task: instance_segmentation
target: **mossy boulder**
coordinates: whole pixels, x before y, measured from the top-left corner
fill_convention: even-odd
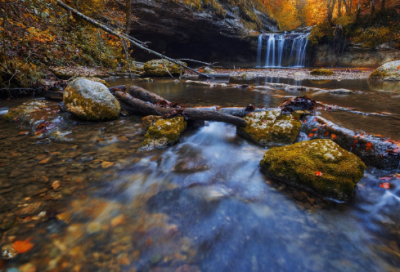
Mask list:
[[[315,69],[310,72],[311,75],[322,76],[329,76],[334,74],[334,72],[328,69],[320,68],[322,69]]]
[[[178,141],[182,132],[186,129],[187,123],[182,116],[177,116],[179,117],[169,118],[170,119],[159,118],[153,123],[148,127],[144,142],[142,144],[141,151],[147,151],[152,150],[156,148],[165,148],[168,146],[172,145]],[[152,122],[155,120],[146,119],[146,123],[148,121]]]
[[[301,142],[288,146],[272,148],[266,152],[260,163],[262,170],[271,177],[294,186],[313,192],[324,197],[335,199],[341,201],[345,201],[351,198],[358,182],[363,176],[364,171],[366,167],[363,161],[355,155],[342,148],[337,144],[331,140],[325,139]]]
[[[169,75],[165,67],[166,66],[171,74],[175,76],[179,76],[181,72],[181,66],[172,62],[165,60],[159,59],[161,60],[153,60],[146,62],[144,66],[145,76],[156,77],[162,77],[169,76]],[[188,64],[181,62],[182,64],[186,66]],[[184,70],[182,67],[182,74],[184,74]]]
[[[161,116],[154,115],[150,115],[143,118],[142,119],[142,125],[144,134],[146,134],[150,126],[154,125],[156,121],[162,118]]]
[[[238,134],[256,143],[261,146],[274,146],[294,143],[297,139],[299,135],[301,127],[301,122],[295,119],[291,115],[281,114],[281,110],[269,110],[271,111],[259,112],[254,112],[247,115],[244,119],[247,125],[243,128],[238,128]]]
[[[63,95],[63,102],[67,111],[79,118],[88,121],[100,121],[113,120],[118,118],[121,110],[120,104],[105,85],[99,82],[95,82],[86,78],[77,78],[68,84]]]
[[[370,74],[370,78],[375,79],[381,79],[387,81],[400,81],[400,60],[396,60],[398,61],[394,61],[386,63],[375,70]]]

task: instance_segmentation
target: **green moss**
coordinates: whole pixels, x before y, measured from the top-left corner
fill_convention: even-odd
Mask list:
[[[104,121],[109,120],[116,120],[119,116],[120,106],[118,105],[119,109],[118,112],[111,109],[102,103],[98,103],[90,99],[85,98],[68,85],[64,92],[63,101],[67,111],[71,113],[77,117],[90,121],[95,121],[100,120]]]
[[[374,70],[370,75],[369,78],[380,79],[382,79],[386,77],[387,75],[385,71],[378,69]]]
[[[179,140],[181,134],[186,128],[187,123],[182,116],[172,118],[168,119],[158,119],[154,124],[149,127],[143,143],[142,142],[142,147],[147,147],[147,149],[162,148],[175,143]]]
[[[357,183],[362,177],[366,166],[357,156],[341,148],[334,142],[330,140],[314,140],[310,141],[297,143],[289,146],[273,148],[266,152],[260,163],[260,165],[267,174],[280,180],[301,188],[307,189],[325,197],[341,200],[347,200],[352,196]]]
[[[310,72],[311,75],[323,76],[327,76],[335,74],[334,73],[334,72],[328,69],[320,68],[322,69],[315,69]]]
[[[245,128],[238,128],[238,134],[262,146],[270,146],[294,143],[297,139],[301,128],[301,122],[297,121],[290,115],[285,115],[280,113],[280,110],[271,110],[273,111],[259,112],[254,112],[243,118],[247,124]]]

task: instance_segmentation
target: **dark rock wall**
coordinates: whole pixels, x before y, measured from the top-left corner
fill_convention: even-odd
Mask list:
[[[204,61],[217,62],[223,65],[228,66],[235,64],[252,65],[256,63],[257,45],[257,35],[255,31],[265,32],[278,30],[276,23],[266,15],[258,11],[254,12],[263,25],[258,29],[252,29],[246,18],[242,18],[239,10],[226,4],[221,4],[227,12],[225,16],[214,14],[211,8],[200,11],[183,4],[168,0],[133,0],[132,5],[132,13],[139,19],[132,26],[131,35],[142,41],[149,41],[150,48],[173,58],[190,58]],[[141,50],[134,50],[133,57],[138,61],[146,61],[155,57]]]
[[[328,44],[320,44],[313,47],[311,58],[311,65],[317,67],[365,67],[376,68],[387,62],[395,60],[400,60],[400,50],[386,44],[380,46],[375,49],[367,48],[363,48],[359,45],[353,44],[349,45],[338,54],[332,45]]]

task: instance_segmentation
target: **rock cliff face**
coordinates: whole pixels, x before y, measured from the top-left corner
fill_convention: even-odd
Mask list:
[[[173,58],[190,58],[205,61],[219,62],[226,65],[255,62],[257,51],[257,32],[278,31],[277,24],[265,14],[255,8],[250,11],[252,17],[237,7],[233,7],[219,0],[224,12],[216,13],[215,9],[208,7],[199,9],[182,3],[169,0],[133,0],[132,5],[132,14],[138,18],[132,25],[131,35],[140,40],[151,42],[148,47]],[[133,55],[139,62],[155,58],[140,50],[135,50]],[[258,25],[254,22],[258,21]]]
[[[355,44],[348,45],[341,53],[337,54],[332,46],[328,44],[321,44],[312,49],[312,65],[316,67],[329,67],[333,66],[344,67],[367,67],[376,68],[388,62],[396,60],[400,60],[400,50],[386,44],[380,46],[375,49],[368,48],[364,48],[359,45]]]

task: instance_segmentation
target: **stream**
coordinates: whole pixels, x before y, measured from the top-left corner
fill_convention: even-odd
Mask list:
[[[111,122],[78,124],[72,127],[65,141],[39,145],[37,136],[22,135],[15,124],[0,120],[0,215],[1,245],[19,240],[32,244],[33,248],[11,260],[0,260],[0,271],[14,272],[55,271],[147,271],[155,272],[246,271],[399,271],[400,265],[400,180],[395,172],[388,172],[369,167],[359,183],[353,199],[350,203],[334,203],[270,180],[260,171],[259,162],[267,149],[255,145],[236,135],[236,127],[222,123],[210,122],[198,129],[186,131],[177,145],[165,149],[144,153],[138,150],[144,138],[141,132],[141,116],[128,116]],[[324,117],[344,127],[400,140],[400,87],[393,83],[371,83],[366,80],[321,81],[260,78],[242,83],[260,85],[273,82],[331,89],[344,88],[356,91],[352,94],[334,94],[325,92],[249,89],[191,86],[168,79],[160,79],[147,83],[122,79],[110,80],[110,85],[138,85],[158,94],[171,101],[193,106],[245,106],[249,104],[268,107],[278,106],[288,97],[306,95],[325,104],[351,108],[366,114],[325,109],[317,111]],[[29,99],[0,101],[0,114]],[[381,178],[390,175],[391,188],[387,190],[380,187]],[[385,112],[384,116],[368,114]]]

